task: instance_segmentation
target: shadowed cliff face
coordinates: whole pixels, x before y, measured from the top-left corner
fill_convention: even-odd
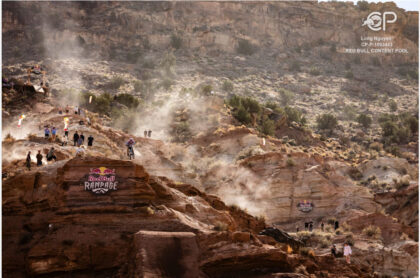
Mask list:
[[[245,39],[253,45],[255,52],[274,55],[278,52],[292,52],[298,47],[313,47],[322,41],[336,44],[338,53],[347,48],[360,46],[360,36],[378,35],[361,24],[371,11],[380,11],[391,10],[397,13],[399,20],[380,35],[394,36],[394,47],[406,47],[411,55],[394,55],[385,61],[402,62],[417,62],[417,33],[418,13],[407,13],[397,7],[392,3],[372,5],[365,11],[361,11],[353,4],[335,3],[284,2],[262,3],[171,2],[103,2],[90,3],[86,2],[42,3],[28,2],[22,3],[4,2],[3,7],[3,54],[6,59],[18,55],[39,55],[45,58],[55,54],[50,47],[65,48],[70,52],[78,51],[90,56],[103,57],[128,56],[152,50],[160,52],[173,45],[174,35],[182,40],[180,48],[185,55],[200,54],[218,56],[224,53],[235,53],[241,39]],[[13,40],[13,44],[7,43],[9,39]]]

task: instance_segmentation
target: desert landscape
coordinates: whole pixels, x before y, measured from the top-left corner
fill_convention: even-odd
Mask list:
[[[391,2],[374,4],[361,1],[354,5],[348,2],[2,2],[2,164],[3,248],[2,273],[4,277],[369,277],[418,277],[418,12],[405,11]],[[392,37],[393,47],[408,51],[403,53],[348,53],[348,49],[360,48],[361,38],[371,36]],[[384,32],[375,32],[361,25],[371,11],[394,11],[399,19]],[[346,244],[352,248],[351,262],[347,263],[342,251]],[[134,140],[132,160],[127,155],[130,138]],[[87,139],[80,143],[73,138],[76,132]],[[53,147],[55,159],[49,159]],[[93,144],[88,144],[88,137],[93,137]],[[38,150],[42,157],[37,165]],[[330,249],[337,248],[335,257]]]

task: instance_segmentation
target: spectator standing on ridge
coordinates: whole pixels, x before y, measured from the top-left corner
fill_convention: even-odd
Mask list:
[[[322,221],[321,226],[321,230],[324,231],[324,223]]]
[[[78,141],[79,137],[79,136],[78,132],[76,131],[73,137],[74,145],[75,147]]]
[[[57,131],[55,127],[53,127],[51,131],[52,137],[53,142],[54,142],[56,137],[56,133]]]
[[[334,230],[337,230],[339,227],[339,223],[340,222],[336,221],[334,223]]]
[[[88,145],[90,148],[93,144],[94,138],[91,134],[88,138]]]
[[[147,137],[148,133],[146,129],[144,132],[144,137]]]
[[[150,129],[148,132],[148,137],[151,138],[151,135],[152,131]]]
[[[50,131],[48,125],[47,128],[46,126],[44,130],[45,138],[46,139],[50,138],[49,137]]]
[[[305,229],[306,232],[308,230],[308,226],[309,226],[308,222],[306,222],[304,223]]]
[[[84,142],[85,138],[83,134],[83,132],[81,132],[80,137],[82,140],[82,145]]]
[[[313,224],[312,220],[309,224],[309,231],[312,232],[313,228]]]
[[[29,169],[27,170],[31,170],[31,152],[29,151],[26,158],[26,167]]]
[[[38,150],[38,154],[36,156],[37,162],[37,166],[42,166],[42,159],[43,157],[40,150]]]
[[[348,243],[346,243],[344,244],[344,248],[343,252],[346,259],[347,264],[350,264],[350,257],[352,253],[352,250]]]

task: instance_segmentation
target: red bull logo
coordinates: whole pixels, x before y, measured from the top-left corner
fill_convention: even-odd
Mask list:
[[[305,212],[310,212],[313,208],[313,203],[309,201],[305,200],[304,201],[300,201],[297,206],[300,211]]]
[[[104,167],[97,168],[91,168],[89,174],[88,179],[85,183],[85,190],[90,191],[97,194],[104,194],[110,190],[117,190],[118,183],[116,180],[115,169],[111,169]]]

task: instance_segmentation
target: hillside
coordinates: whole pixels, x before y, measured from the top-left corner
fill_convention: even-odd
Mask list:
[[[150,277],[315,277],[361,277],[414,276],[418,270],[418,14],[397,8],[393,3],[360,5],[348,3],[274,2],[3,2],[2,172],[3,192],[3,277]],[[378,35],[361,24],[371,11],[391,10],[398,14],[398,21],[380,35],[392,37],[394,48],[405,48],[409,54],[348,54],[345,49],[359,47],[361,37]],[[94,138],[93,145],[80,150],[72,143],[75,131]],[[353,247],[352,261],[347,265],[342,255],[344,242]],[[135,140],[133,160],[128,160],[125,143],[131,138]],[[44,138],[45,127],[57,127],[57,139]],[[46,156],[51,147],[55,148],[56,161],[47,161]],[[113,180],[118,184],[107,184],[105,189],[93,182]],[[25,159],[30,150],[32,157],[31,169],[27,169]],[[36,166],[35,154],[43,153],[42,166]],[[335,259],[329,252],[334,243],[340,255]],[[64,135],[65,127],[69,131],[68,144]],[[269,228],[279,228],[277,236]],[[314,229],[305,227],[311,221]]]

